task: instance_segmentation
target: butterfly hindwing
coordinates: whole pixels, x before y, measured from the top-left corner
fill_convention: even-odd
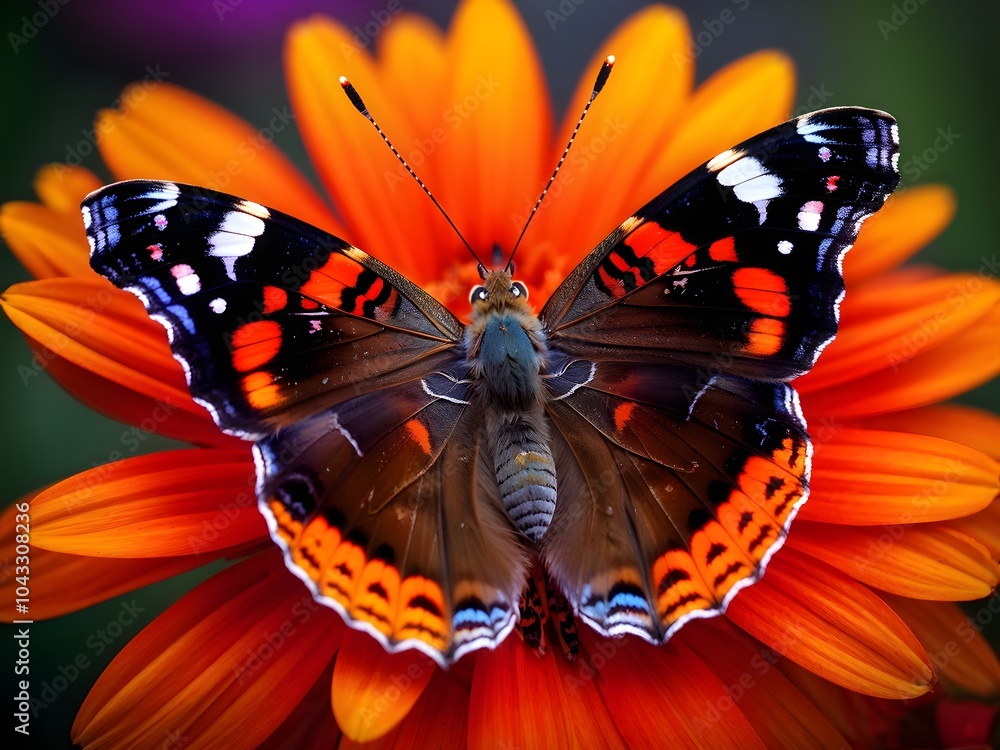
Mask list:
[[[896,122],[882,112],[839,107],[802,116],[724,152],[674,185],[623,223],[558,288],[541,313],[551,349],[548,414],[552,422],[559,484],[556,510],[542,550],[547,565],[581,616],[604,633],[634,633],[660,643],[691,618],[719,614],[739,589],[760,578],[769,556],[780,547],[796,510],[808,494],[811,447],[794,389],[782,382],[808,371],[837,330],[839,303],[845,290],[840,263],[864,220],[877,210],[899,182]]]
[[[888,114],[857,108],[835,108],[802,116],[725,151],[675,184],[628,219],[591,253],[555,292],[540,315],[553,347],[592,360],[624,358],[691,366],[755,379],[786,380],[806,372],[836,332],[838,305],[844,290],[840,259],[854,242],[863,220],[876,211],[899,182],[897,125]]]

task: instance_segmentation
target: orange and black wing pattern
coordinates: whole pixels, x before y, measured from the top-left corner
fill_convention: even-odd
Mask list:
[[[150,315],[166,328],[174,356],[183,365],[193,397],[208,409],[224,431],[255,441],[258,503],[291,571],[304,580],[317,599],[340,612],[351,626],[373,633],[389,649],[417,647],[445,665],[470,649],[498,643],[513,627],[525,572],[522,548],[502,514],[494,485],[480,480],[482,461],[477,455],[483,416],[470,407],[460,322],[438,302],[383,264],[340,239],[264,206],[208,190],[169,182],[133,181],[107,186],[85,199],[83,212],[95,270],[140,298]]]
[[[898,183],[898,132],[893,118],[879,111],[837,107],[799,117],[725,151],[697,169],[624,221],[558,288],[541,313],[551,351],[547,410],[553,426],[558,482],[556,510],[542,550],[548,567],[582,617],[604,633],[635,633],[660,643],[690,619],[720,613],[738,590],[759,578],[808,492],[811,445],[790,379],[807,372],[836,333],[844,285],[841,262],[865,219],[879,209]]]

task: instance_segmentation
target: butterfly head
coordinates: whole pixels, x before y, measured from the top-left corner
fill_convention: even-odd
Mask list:
[[[485,272],[482,284],[473,288],[470,297],[474,317],[505,310],[517,311],[530,313],[530,309],[527,304],[528,294],[527,287],[522,282],[513,280],[510,268],[506,270]]]

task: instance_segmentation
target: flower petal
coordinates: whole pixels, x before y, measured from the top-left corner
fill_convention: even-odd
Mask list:
[[[591,666],[583,664],[576,668],[577,682],[593,680],[598,687],[619,731],[629,748],[695,747],[728,748],[761,748],[765,747],[720,680],[688,645],[676,639],[663,646],[654,646],[633,637],[611,640],[597,636],[588,630],[582,634],[592,663],[599,672],[599,677]]]
[[[863,420],[859,424],[872,428],[930,435],[972,447],[1000,462],[1000,417],[972,407],[954,404],[929,406],[877,416]]]
[[[465,748],[468,740],[468,692],[453,678],[441,670],[435,670],[432,678],[418,701],[399,727],[393,750],[422,750],[426,748]]]
[[[866,280],[885,272],[899,264],[927,245],[946,228],[954,216],[957,205],[956,196],[950,188],[940,185],[926,185],[894,193],[875,215],[866,220],[854,246],[844,259],[844,274],[849,290]]]
[[[304,143],[323,183],[346,224],[342,237],[378,257],[397,271],[419,283],[421,266],[426,267],[434,253],[434,223],[445,221],[428,210],[428,198],[402,168],[369,123],[352,106],[335,76],[341,72],[351,80],[380,124],[407,155],[419,135],[389,90],[382,86],[374,60],[368,50],[356,48],[353,32],[320,15],[293,25],[286,36],[285,67],[289,93]]]
[[[379,77],[394,93],[396,103],[403,109],[414,130],[425,137],[444,124],[441,118],[442,108],[441,96],[435,92],[443,91],[447,62],[444,35],[436,25],[424,17],[413,13],[405,13],[394,19],[383,30],[380,38]],[[418,165],[423,173],[425,166],[433,171],[436,163],[430,156],[436,149],[436,142],[432,137],[430,143],[417,142],[417,151],[403,154],[411,163],[418,161],[412,154],[419,153],[430,162],[425,165]]]
[[[212,450],[171,451],[123,460],[90,469],[40,492],[32,502],[32,543],[40,547],[63,553],[107,557],[141,558],[191,555],[268,539],[267,527],[257,508],[253,463],[248,448],[236,451]]]
[[[159,745],[165,737],[185,737],[185,748],[254,747],[271,734],[305,695],[338,649],[345,627],[339,616],[315,603],[310,594],[287,572],[276,549],[254,556],[212,577],[171,606],[122,650],[97,681],[80,710],[72,730],[73,743],[95,747],[118,745],[135,747]]]
[[[602,44],[589,63],[572,98],[550,158],[555,163],[593,89],[594,76],[609,53],[618,56],[612,77],[593,105],[572,152],[525,238],[525,252],[518,257],[534,279],[544,274],[530,265],[550,266],[556,260],[565,264],[556,271],[564,275],[626,218],[653,196],[638,193],[637,184],[645,179],[650,165],[681,122],[681,113],[692,89],[694,70],[687,20],[681,11],[656,4],[633,14]],[[527,210],[517,205],[518,223],[527,217]]]
[[[67,276],[91,277],[95,274],[90,270],[86,239],[82,222],[78,214],[76,223],[71,222],[48,207],[29,202],[15,201],[4,203],[0,209],[0,234],[15,256],[35,278],[43,279]]]
[[[334,663],[332,659],[305,696],[285,719],[260,746],[258,750],[286,750],[291,747],[297,750],[328,750],[333,747],[338,747],[338,742],[341,738],[341,732],[335,721],[330,705],[330,686]]]
[[[1000,559],[1000,501],[995,500],[991,505],[978,513],[972,515],[946,522],[945,526],[968,536],[987,548],[992,559]]]
[[[169,435],[178,434],[170,430],[171,418],[179,411],[198,418],[203,425],[192,436],[197,442],[234,445],[234,439],[221,433],[211,420],[208,412],[191,398],[181,367],[172,357],[164,330],[148,317],[140,302],[132,295],[117,289],[100,277],[43,280],[13,285],[3,295],[0,304],[12,321],[40,350],[37,360],[55,375],[73,376],[84,370],[93,374],[78,381],[68,376],[62,383],[73,393],[79,391],[90,397],[87,402],[112,415],[135,410],[137,403],[133,395],[123,404],[118,401],[122,394],[119,387],[102,392],[97,386],[103,381],[110,381],[153,401],[149,408],[138,413],[152,420],[155,431]],[[75,366],[61,369],[53,366],[59,358]]]
[[[449,28],[446,90],[444,105],[448,136],[440,145],[438,172],[442,201],[466,239],[488,265],[495,243],[508,255],[522,227],[521,222],[510,220],[513,212],[528,213],[556,162],[549,163],[552,122],[548,91],[535,46],[520,14],[510,0],[467,0],[459,5]],[[439,234],[439,243],[448,236]]]
[[[792,547],[825,561],[865,584],[882,590],[909,597],[942,601],[971,600],[987,596],[1000,581],[1000,567],[990,556],[987,548],[962,533],[933,524],[913,525],[905,521],[874,527],[818,524],[798,520],[788,542]]]
[[[996,332],[1000,327],[1000,283],[969,274],[948,274],[922,278],[906,272],[895,272],[846,295],[840,333],[823,354],[814,370],[796,381],[806,414],[851,419],[917,407],[943,400],[976,386],[1000,372],[1000,347],[996,347]]]
[[[814,458],[809,500],[801,509],[798,519],[843,524],[865,525],[922,523],[962,517],[987,507],[1000,490],[1000,464],[979,451],[951,441],[923,435],[832,425],[813,422]]]
[[[766,645],[826,679],[855,691],[885,698],[912,698],[927,692],[933,680],[933,673],[920,645],[901,620],[876,595],[833,567],[786,545],[770,562],[764,578],[756,584],[742,590],[732,601],[727,611],[728,618]]]
[[[214,560],[239,552],[236,548],[221,549],[208,554],[171,557],[122,560],[63,554],[32,546],[29,554],[31,579],[30,616],[35,620],[49,619],[80,610],[92,605],[205,565]],[[0,520],[0,531],[4,532],[0,545],[0,560],[4,561],[3,574],[0,578],[0,621],[9,622],[25,615],[15,613],[16,565],[20,564],[15,544],[15,509],[13,505],[5,510]]]
[[[350,629],[345,636],[343,646],[334,669],[332,680],[332,703],[334,716],[345,736],[358,742],[365,742],[378,738],[393,729],[407,714],[420,697],[437,667],[426,655],[412,649],[390,655],[372,636],[360,631]]]
[[[293,165],[272,142],[274,135],[292,124],[294,114],[276,109],[268,125],[258,130],[226,110],[184,88],[161,82],[155,85],[136,84],[126,89],[121,96],[123,110],[103,110],[98,114],[95,127],[102,156],[117,179],[156,179],[183,182],[205,187],[210,192],[227,192],[285,212],[335,234],[342,233],[342,228],[330,210]]]
[[[758,644],[724,618],[693,623],[681,631],[680,638],[694,650],[725,686],[730,702],[723,701],[716,706],[721,712],[735,704],[751,725],[766,747],[803,748],[827,748],[839,750],[847,746],[847,742],[814,704],[762,655],[763,651]]]
[[[787,119],[792,106],[795,89],[795,71],[791,59],[778,51],[764,50],[744,57],[726,66],[710,77],[695,90],[679,118],[677,129],[663,145],[644,178],[639,194],[651,198],[718,153]]]
[[[967,617],[957,605],[946,602],[930,602],[889,595],[884,599],[910,628],[923,645],[942,680],[950,690],[959,694],[972,694],[984,699],[996,699],[1000,694],[1000,662],[982,632],[1000,613],[1000,599],[994,596],[975,615]]]
[[[87,169],[55,163],[44,166],[38,170],[34,183],[35,191],[43,203],[58,214],[62,215],[78,223],[81,223],[80,204],[87,195],[100,187],[102,183],[98,177]]]
[[[477,652],[469,703],[469,750],[494,750],[499,747],[545,748],[553,747],[624,748],[624,744],[596,688],[592,677],[578,677],[576,668],[550,651],[540,658],[515,637],[509,637],[494,651]]]

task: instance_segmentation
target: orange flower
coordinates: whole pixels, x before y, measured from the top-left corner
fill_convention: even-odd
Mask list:
[[[186,737],[192,747],[331,746],[339,736],[384,747],[839,747],[879,742],[873,699],[916,698],[939,680],[947,694],[994,698],[1000,693],[1000,664],[977,630],[952,602],[986,597],[1000,579],[997,418],[968,408],[938,404],[997,375],[1000,284],[985,275],[894,268],[947,225],[955,206],[948,189],[928,186],[897,195],[868,223],[845,264],[848,286],[839,335],[811,373],[796,382],[816,446],[811,495],[763,580],[736,595],[724,618],[691,622],[664,647],[583,632],[583,653],[572,663],[556,648],[540,657],[513,636],[495,650],[471,653],[446,673],[415,651],[391,655],[324,607],[285,569],[256,508],[249,445],[221,433],[190,396],[164,336],[135,299],[91,272],[77,205],[99,182],[85,170],[54,165],[41,170],[36,185],[42,204],[7,203],[0,213],[0,232],[37,280],[12,286],[1,305],[54,379],[97,411],[199,446],[190,450],[131,458],[87,471],[31,495],[33,618],[55,617],[220,558],[241,560],[185,595],[127,645],[96,683],[76,718],[72,740],[86,747],[158,746],[168,731]],[[286,67],[297,123],[337,214],[274,148],[263,146],[250,126],[190,92],[161,83],[123,110],[99,113],[100,152],[115,178],[164,179],[206,185],[288,212],[366,248],[464,315],[476,268],[452,231],[345,98],[334,73],[346,73],[475,248],[510,247],[591,89],[591,71],[612,51],[619,57],[613,82],[596,102],[576,150],[526,237],[517,270],[540,301],[622,217],[709,157],[787,117],[794,89],[791,63],[779,53],[762,52],[737,61],[694,89],[686,20],[674,10],[654,6],[631,17],[598,51],[561,124],[555,126],[534,46],[516,13],[504,0],[465,0],[447,35],[417,16],[401,16],[383,31],[379,58],[356,46],[349,30],[323,17],[296,24],[288,36]],[[1,554],[13,560],[13,512],[5,514]],[[11,621],[14,580],[2,582],[4,615]]]

